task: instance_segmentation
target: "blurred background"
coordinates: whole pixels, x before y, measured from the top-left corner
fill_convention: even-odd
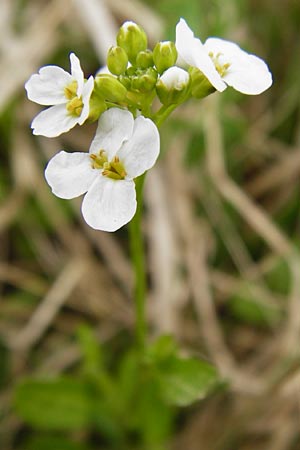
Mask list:
[[[300,4],[298,0],[108,0],[0,0],[0,237],[0,450],[63,450],[134,449],[145,450],[300,450],[300,203],[299,199],[300,149]],[[133,284],[126,227],[113,234],[95,231],[87,227],[80,214],[80,201],[64,201],[53,196],[43,177],[44,165],[57,150],[83,151],[88,149],[95,130],[95,124],[83,126],[54,139],[31,136],[30,121],[42,109],[27,100],[23,83],[43,65],[56,64],[69,70],[69,53],[73,50],[80,59],[86,76],[93,74],[104,64],[107,48],[114,43],[117,29],[127,19],[142,25],[148,34],[151,47],[157,40],[175,39],[175,24],[182,16],[203,41],[210,35],[236,41],[244,49],[267,60],[274,77],[273,87],[260,96],[247,97],[229,88],[221,95],[216,93],[201,102],[191,101],[177,109],[161,129],[161,159],[146,178],[144,232],[146,241],[149,284],[148,299],[148,317],[150,340],[161,334],[173,334],[184,354],[200,357],[215,365],[225,383],[191,406],[179,409],[165,405],[151,388],[140,389],[126,349],[131,345],[134,321],[131,294]],[[102,389],[90,392],[94,410],[87,404],[84,377],[101,377]]]

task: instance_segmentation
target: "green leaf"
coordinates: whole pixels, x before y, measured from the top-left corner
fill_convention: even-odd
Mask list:
[[[283,309],[281,304],[267,302],[261,297],[260,299],[259,293],[253,291],[253,284],[246,282],[245,281],[231,297],[228,302],[228,308],[232,316],[239,321],[252,325],[260,327],[271,327],[276,326],[283,316]]]
[[[148,378],[140,387],[140,392],[136,402],[135,411],[137,422],[137,429],[139,429],[144,443],[147,444],[147,448],[153,450],[166,448],[165,444],[171,433],[174,420],[174,412],[173,407],[165,402],[165,400],[160,390],[159,381],[155,379]]]
[[[89,326],[82,324],[78,329],[77,333],[79,342],[83,356],[84,361],[84,371],[88,374],[97,374],[100,370],[103,371],[102,351],[101,346],[97,339],[93,330]]]
[[[62,436],[45,435],[43,436],[35,436],[29,439],[25,445],[25,450],[87,450],[87,447],[82,444],[76,443]]]
[[[176,356],[178,349],[177,345],[173,337],[169,335],[162,335],[157,338],[157,340],[148,348],[146,358],[151,362],[157,365],[158,364],[166,360],[171,357]]]
[[[27,423],[40,429],[55,430],[77,430],[85,427],[89,424],[91,420],[90,416],[91,410],[89,397],[84,384],[67,377],[53,380],[31,380],[25,381],[17,386],[15,397],[15,404],[17,412],[23,419]]]
[[[266,282],[270,289],[283,295],[287,295],[289,293],[291,286],[291,277],[289,269],[287,262],[282,259],[278,259],[277,263],[274,266],[265,276]]]
[[[279,308],[276,308],[276,305],[269,305],[258,300],[253,298],[249,293],[244,292],[244,294],[240,293],[235,295],[230,299],[228,303],[228,307],[232,315],[237,319],[245,323],[261,327],[272,326],[276,325],[282,317],[282,313]]]
[[[167,402],[179,406],[186,406],[197,400],[204,398],[214,386],[218,380],[217,372],[215,368],[206,362],[192,358],[188,359],[184,359],[177,357],[172,357],[161,366],[158,373],[159,381],[162,394]]]

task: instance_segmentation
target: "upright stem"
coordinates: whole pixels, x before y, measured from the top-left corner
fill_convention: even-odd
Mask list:
[[[136,187],[137,207],[136,214],[129,224],[130,245],[131,255],[135,278],[134,297],[135,302],[136,324],[136,339],[139,350],[143,350],[145,346],[146,330],[145,304],[146,286],[146,274],[144,252],[144,247],[142,229],[141,225],[143,201],[143,188],[145,177],[145,173],[136,179]]]
[[[129,224],[129,230],[131,257],[135,277],[134,284],[135,317],[136,323],[136,341],[138,349],[142,352],[145,349],[147,326],[145,314],[146,306],[146,276],[145,257],[143,237],[141,224],[143,203],[143,189],[146,172],[135,180],[136,188],[137,209],[135,215]],[[158,128],[161,124],[171,113],[178,105],[173,104],[168,106],[163,105],[160,109],[152,118],[153,121]],[[144,107],[144,114],[150,113],[149,107],[150,103]]]

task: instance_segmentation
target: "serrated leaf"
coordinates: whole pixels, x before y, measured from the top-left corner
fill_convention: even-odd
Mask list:
[[[54,380],[28,380],[18,385],[15,395],[15,406],[18,414],[22,417],[24,421],[33,426],[41,429],[52,430],[77,430],[85,427],[89,424],[91,411],[90,403],[90,399],[86,391],[86,386],[79,381],[67,378],[61,378]]]
[[[186,359],[175,357],[168,360],[159,370],[159,381],[162,394],[167,402],[180,406],[186,406],[205,397],[218,380],[217,372],[215,368],[206,362],[192,358]]]

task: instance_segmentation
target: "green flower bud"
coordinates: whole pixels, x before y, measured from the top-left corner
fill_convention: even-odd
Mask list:
[[[174,43],[170,41],[164,41],[162,42],[158,42],[155,47],[153,51],[153,55],[154,63],[159,73],[162,74],[166,70],[175,64],[177,59],[178,54]]]
[[[130,77],[135,75],[136,73],[136,68],[132,66],[130,66],[126,71],[126,75]]]
[[[109,49],[107,56],[107,64],[108,68],[112,74],[116,75],[120,75],[125,72],[128,62],[128,58],[127,54],[124,49],[118,46],[114,46]]]
[[[216,90],[211,84],[209,81],[200,70],[195,67],[191,67],[189,70],[190,75],[191,79],[191,90],[192,96],[198,99],[204,98],[205,97],[216,91]]]
[[[179,67],[173,66],[163,73],[156,85],[157,94],[162,104],[167,106],[173,104],[181,103],[185,98],[189,88],[190,82],[190,78],[189,73]]]
[[[151,90],[155,88],[156,83],[158,74],[156,70],[155,69],[150,67],[139,75],[136,75],[132,80],[132,88],[141,92],[144,93],[150,92]]]
[[[103,98],[97,94],[94,90],[91,96],[89,104],[89,112],[88,121],[91,122],[98,120],[101,115],[107,108],[107,107]]]
[[[96,93],[102,97],[106,100],[112,102],[120,102],[124,100],[126,96],[127,91],[124,85],[119,82],[117,78],[112,75],[108,74],[101,74],[96,76],[95,81],[95,87]]]
[[[153,66],[153,54],[150,50],[140,51],[136,58],[136,66],[142,69],[146,69]]]
[[[128,90],[130,90],[131,86],[131,80],[129,76],[125,75],[120,75],[118,78],[118,79],[123,86]]]
[[[136,61],[136,58],[139,52],[146,50],[147,46],[147,36],[144,30],[138,25],[130,21],[126,21],[121,27],[117,35],[117,44],[125,50],[128,56],[129,61],[134,65]]]

